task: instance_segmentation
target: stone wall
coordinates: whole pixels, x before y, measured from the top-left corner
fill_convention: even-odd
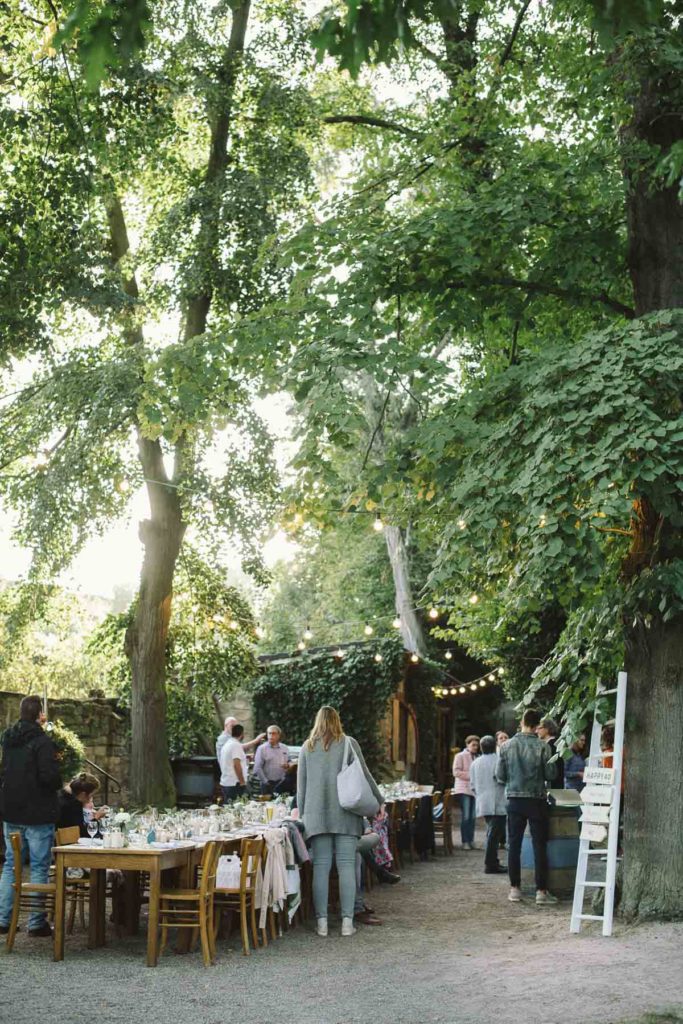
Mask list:
[[[85,746],[86,757],[121,782],[122,794],[115,792],[116,787],[109,783],[108,803],[114,807],[125,804],[128,799],[130,747],[128,715],[111,699],[76,699],[49,700],[49,716],[54,719],[61,719],[65,725],[76,733]],[[23,694],[0,691],[0,732],[18,719],[20,702]],[[97,772],[92,771],[101,781],[101,799],[104,800],[105,781]]]
[[[219,705],[222,718],[230,716],[235,717],[244,727],[244,738],[250,740],[254,735],[254,719],[251,695],[247,692],[238,690],[228,701],[221,701]]]

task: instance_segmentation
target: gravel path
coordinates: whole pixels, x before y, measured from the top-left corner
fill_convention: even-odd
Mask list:
[[[481,852],[456,852],[454,857],[406,867],[400,885],[375,887],[368,899],[385,921],[383,927],[362,927],[353,939],[341,939],[336,921],[327,940],[316,937],[311,926],[299,927],[249,958],[242,957],[236,937],[219,944],[217,965],[204,970],[199,953],[180,957],[167,951],[155,971],[144,966],[144,938],[111,941],[103,950],[88,951],[82,932],[67,938],[65,962],[56,965],[51,959],[51,943],[18,935],[13,955],[0,954],[0,1023],[27,1024],[45,1018],[52,1024],[70,1024],[91,1016],[100,1024],[221,1024],[236,1019],[242,1024],[504,1024],[560,1024],[570,1018],[603,1024],[633,1019],[646,1012],[683,1009],[683,924],[659,924],[628,928],[620,924],[613,939],[602,939],[592,924],[578,938],[568,933],[569,903],[539,909],[531,902],[508,904],[506,876],[484,876]]]

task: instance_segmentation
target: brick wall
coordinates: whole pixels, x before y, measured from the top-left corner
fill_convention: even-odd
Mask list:
[[[51,718],[62,720],[66,726],[75,732],[84,744],[86,757],[101,767],[122,783],[122,791],[119,795],[110,784],[108,801],[113,808],[128,801],[129,762],[130,754],[129,723],[127,713],[118,708],[114,699],[79,699],[49,700],[49,713]],[[23,694],[0,691],[0,732],[18,719],[20,702]],[[97,772],[93,772],[101,780],[101,799],[104,800],[104,781]]]

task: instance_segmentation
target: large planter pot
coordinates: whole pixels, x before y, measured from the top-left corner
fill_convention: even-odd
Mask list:
[[[190,807],[205,806],[214,802],[218,792],[218,784],[220,776],[220,771],[217,760],[213,757],[198,755],[191,757],[172,758],[171,763],[177,795],[177,803],[179,807]]]
[[[549,810],[549,822],[547,851],[548,857],[548,887],[551,892],[560,896],[569,896],[573,892],[578,858],[580,827],[579,821],[580,807],[569,807],[551,806]],[[534,889],[534,861],[532,841],[528,829],[523,840],[521,857],[522,877],[522,887],[529,889]]]

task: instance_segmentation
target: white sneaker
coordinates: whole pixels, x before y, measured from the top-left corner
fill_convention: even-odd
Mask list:
[[[341,935],[344,936],[351,936],[355,934],[356,930],[353,925],[353,918],[342,918]]]
[[[522,894],[520,889],[516,887],[511,887],[508,897],[508,900],[512,902],[520,902],[522,899]]]
[[[322,917],[317,919],[317,935],[323,937],[327,937],[328,933],[328,922],[326,917]]]
[[[537,905],[552,905],[558,903],[558,898],[549,892],[540,890],[536,892],[536,899],[535,901]]]

